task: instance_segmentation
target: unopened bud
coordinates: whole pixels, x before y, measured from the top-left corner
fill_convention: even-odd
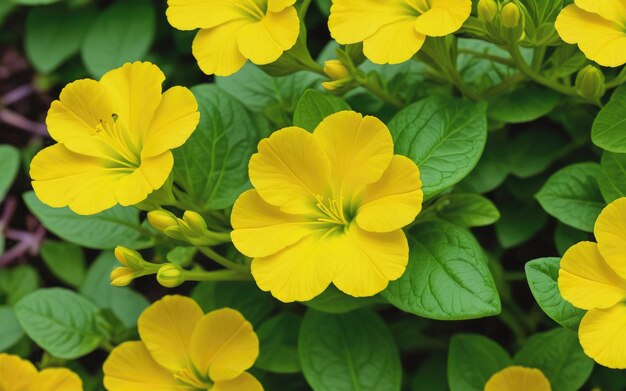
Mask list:
[[[161,285],[168,288],[173,288],[178,286],[182,284],[185,280],[183,274],[183,270],[181,266],[172,263],[168,263],[160,267],[157,273],[157,280],[159,283]]]
[[[145,262],[142,256],[137,251],[121,246],[117,246],[114,251],[115,258],[122,264],[132,269],[139,270],[143,268],[142,264]]]
[[[501,13],[501,21],[502,25],[506,28],[512,29],[518,26],[520,22],[521,18],[521,12],[518,6],[514,3],[510,2],[503,7]]]
[[[337,60],[329,60],[324,63],[324,71],[330,78],[334,80],[338,80],[348,78],[351,76],[349,71],[346,67],[341,61]]]
[[[110,281],[111,285],[121,287],[129,285],[135,277],[135,271],[128,267],[116,267],[110,274]]]
[[[183,219],[193,231],[195,231],[200,234],[207,230],[207,226],[205,221],[201,215],[196,212],[192,211],[186,211],[183,216]]]
[[[479,19],[484,22],[488,23],[492,22],[495,18],[497,14],[498,10],[498,5],[495,0],[480,0],[478,3],[477,8]]]
[[[606,92],[605,77],[601,70],[592,65],[589,65],[579,71],[576,80],[576,89],[578,94],[582,97],[588,99],[597,99],[603,96]]]
[[[150,223],[154,228],[161,232],[163,232],[169,227],[177,225],[177,219],[175,215],[167,211],[163,210],[155,210],[149,212],[147,216]]]

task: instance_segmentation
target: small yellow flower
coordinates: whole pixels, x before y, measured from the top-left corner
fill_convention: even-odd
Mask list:
[[[405,62],[418,52],[424,43],[427,36],[434,37],[444,36],[459,30],[470,15],[472,6],[471,0],[333,0],[328,25],[332,36],[339,44],[351,44],[362,42],[365,56],[373,62],[380,64],[388,63],[393,64]]]
[[[253,365],[259,353],[259,341],[250,323],[238,312],[229,308],[220,309],[204,314],[196,302],[190,298],[176,295],[167,296],[148,307],[138,319],[138,329],[142,341],[125,342],[113,349],[103,366],[105,388],[110,391],[189,391],[199,389],[217,391],[262,391],[263,387],[252,375],[245,371]]]
[[[549,382],[545,375],[538,369],[519,366],[509,366],[494,374],[488,381],[485,386],[484,391],[550,391],[551,387]]]
[[[82,391],[83,387],[82,380],[73,372],[65,368],[49,368],[39,371],[32,363],[17,356],[3,353],[0,353],[0,391]]]
[[[297,127],[281,129],[259,143],[258,152],[250,159],[249,176],[255,189],[243,193],[235,203],[231,218],[233,243],[243,254],[254,258],[250,269],[259,287],[285,302],[309,300],[323,292],[331,282],[344,292],[353,296],[371,296],[383,290],[389,282],[398,278],[404,273],[408,258],[408,243],[402,228],[412,222],[420,211],[423,197],[418,167],[408,158],[393,153],[393,141],[387,126],[376,118],[349,111],[344,111],[329,116],[311,133]]]
[[[561,261],[558,283],[562,297],[578,308],[588,310],[583,318],[579,327],[579,340],[586,354],[600,364],[610,368],[626,368],[626,294],[626,198],[621,198],[609,204],[602,212],[595,223],[594,233],[598,243],[582,242],[571,247],[566,253]]]
[[[231,75],[243,67],[247,59],[258,65],[264,65],[276,61],[283,53],[295,46],[300,30],[300,22],[294,4],[296,0],[238,0],[226,1],[204,0],[168,0],[167,18],[171,25],[180,30],[189,30],[200,29],[193,42],[192,51],[203,73],[224,76]]]
[[[61,93],[60,99],[52,103],[46,121],[50,134],[58,143],[39,152],[32,161],[30,171],[36,196],[44,203],[52,207],[68,206],[76,213],[86,215],[97,213],[119,204],[124,205],[134,205],[145,200],[151,192],[162,187],[174,166],[171,149],[181,146],[195,129],[199,121],[196,99],[188,89],[181,87],[174,87],[162,93],[163,74],[157,66],[146,62],[135,62],[106,73],[99,81],[84,79],[68,84]]]
[[[569,5],[562,10],[557,19],[555,26],[562,39],[569,44],[576,44],[587,58],[603,66],[612,67],[617,67],[626,63],[626,3],[622,0],[575,0],[574,4]]]

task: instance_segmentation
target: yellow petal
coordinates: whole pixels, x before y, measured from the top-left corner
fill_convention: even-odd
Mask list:
[[[169,23],[178,30],[193,30],[199,28],[203,29],[210,28],[226,23],[234,19],[241,18],[245,15],[240,8],[235,6],[235,2],[231,0],[206,0],[202,1],[194,0],[168,0],[168,7],[166,11],[166,15]]]
[[[579,337],[581,345],[588,356],[592,358],[599,364],[611,368],[626,369],[626,305],[621,303],[607,309],[592,309],[584,316],[579,327]]]
[[[15,355],[0,353],[0,390],[4,391],[25,390],[33,383],[38,371],[33,364]]]
[[[115,189],[122,178],[130,173],[112,169],[108,167],[108,161],[102,159],[81,155],[68,150],[63,144],[57,144],[41,150],[31,162],[30,175],[33,180],[32,185],[38,198],[44,203],[52,207],[60,207],[69,206],[74,212],[84,215],[95,214],[116,205],[118,201],[115,195]]]
[[[73,372],[65,368],[47,368],[37,374],[34,382],[28,390],[29,391],[83,391],[83,383],[79,376]]]
[[[399,230],[387,233],[370,233],[359,228],[356,224],[352,224],[346,232],[340,236],[340,241],[335,246],[333,255],[337,260],[337,269],[332,282],[346,294],[357,297],[373,296],[385,289],[389,282],[398,279],[404,273],[408,260],[408,245],[406,237],[403,231]]]
[[[415,29],[420,33],[428,36],[437,37],[448,35],[459,30],[465,21],[469,18],[472,8],[472,4],[471,0],[430,0],[428,10],[417,18],[415,25]]]
[[[413,16],[415,19],[415,12],[407,6],[403,0],[389,0],[385,1],[375,0],[334,0],[330,12],[328,24],[331,35],[339,44],[351,44],[360,42],[370,37],[382,27],[399,21],[408,16]]]
[[[195,368],[203,377],[207,375],[215,382],[235,379],[252,366],[259,354],[259,341],[251,325],[238,311],[228,308],[223,308],[211,312],[203,316],[197,323],[191,336],[190,355]]]
[[[626,24],[626,3],[622,0],[575,0],[575,5],[588,12],[600,15],[602,18],[613,21],[620,24]]]
[[[196,99],[189,89],[179,86],[168,89],[163,95],[162,99],[149,126],[142,152],[142,158],[155,156],[161,154],[166,151],[179,147],[184,144],[196,128],[199,122],[200,115],[198,111],[198,105]]]
[[[263,391],[263,387],[259,381],[252,375],[247,372],[245,372],[233,380],[222,381],[215,383],[211,391]]]
[[[143,312],[138,320],[138,330],[143,342],[156,362],[172,372],[178,371],[190,367],[189,356],[191,336],[196,324],[203,317],[203,312],[195,301],[188,297],[175,295],[166,297],[154,303]]]
[[[491,376],[485,386],[484,391],[550,391],[551,387],[549,382],[545,375],[538,369],[519,366],[509,366]]]
[[[618,276],[607,264],[599,252],[596,243],[588,242],[582,242],[573,246],[566,252],[561,261],[560,266],[558,282],[560,292],[563,298],[579,308],[585,309],[598,308],[607,308],[626,298],[626,281]]]
[[[292,48],[296,42],[300,28],[300,22],[296,11],[294,7],[289,7],[279,12],[269,12],[258,22],[246,24],[238,33],[237,38],[238,47],[242,55],[258,65],[263,65],[271,63],[275,61],[281,56],[283,52]]]
[[[607,206],[601,213],[596,221],[594,229],[594,233],[598,242],[599,250],[606,262],[617,274],[626,279],[626,198],[620,198]]]
[[[279,12],[283,10],[285,8],[291,6],[295,4],[296,0],[268,0],[268,10],[272,12]]]
[[[250,257],[262,257],[271,255],[295,243],[323,224],[314,222],[300,215],[292,215],[284,213],[277,207],[269,204],[262,199],[256,190],[248,190],[239,196],[233,207],[231,218],[231,223],[234,229],[231,235],[234,244],[239,251]]]
[[[237,35],[242,26],[249,22],[246,21],[237,20],[209,29],[204,29],[199,31],[194,40],[192,46],[192,52],[197,61],[200,68],[204,73],[210,75],[214,74],[218,76],[230,76],[242,68],[246,61],[246,57],[241,54],[237,42]]]
[[[375,33],[364,41],[363,51],[366,57],[373,62],[379,64],[398,64],[409,60],[419,51],[425,41],[426,37],[415,30],[415,17],[410,17],[382,27]]]
[[[124,136],[124,141],[136,150],[143,144],[144,137],[162,97],[162,84],[165,79],[163,72],[154,64],[147,62],[127,63],[121,67],[110,71],[103,75],[100,82],[107,90],[113,102],[115,112],[118,116],[116,121],[122,124],[124,128],[128,130]]]
[[[254,259],[251,266],[252,273],[259,287],[265,291],[270,291],[275,298],[284,302],[307,301],[322,293],[327,288],[331,281],[337,265],[334,254],[335,244],[339,235],[335,232],[318,231],[310,235],[293,245],[271,256]]]
[[[386,125],[376,118],[371,116],[364,117],[360,114],[352,111],[343,111],[331,115],[324,119],[315,130],[313,134],[328,156],[332,168],[331,180],[335,200],[343,199],[349,202],[351,197],[365,186],[380,179],[392,160],[394,147],[392,137]]]
[[[559,34],[564,41],[571,44],[577,44],[587,58],[601,65],[609,67],[614,67],[622,65],[626,62],[626,32],[622,26],[614,22],[607,20],[596,14],[587,12],[573,4],[571,4],[563,9],[557,18],[555,26]]]
[[[279,206],[285,213],[300,214],[318,214],[316,206],[318,196],[325,195],[329,191],[330,164],[324,151],[313,135],[303,129],[295,127],[288,127],[275,132],[268,138],[262,140],[258,146],[258,152],[251,157],[249,165],[249,174],[251,182],[264,200],[272,205]]]
[[[118,183],[115,194],[120,204],[125,206],[134,205],[146,199],[149,194],[158,189],[164,184],[172,170],[173,164],[173,155],[169,150],[159,155],[143,159],[140,167],[136,169],[129,175],[124,176]]]
[[[372,232],[390,232],[401,228],[411,223],[419,213],[422,207],[423,194],[421,187],[420,173],[418,167],[412,160],[400,155],[395,155],[382,177],[376,182],[367,186],[360,196],[361,205],[357,212],[356,219],[357,224],[364,230]]]
[[[132,342],[125,342],[113,349],[103,366],[105,388],[110,391],[176,391],[195,390],[195,388],[184,385],[175,380],[174,375],[164,368],[159,365],[152,357],[143,343],[138,341]]]

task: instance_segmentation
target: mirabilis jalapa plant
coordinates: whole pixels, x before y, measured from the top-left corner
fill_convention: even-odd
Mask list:
[[[0,145],[8,173],[0,179],[0,196],[8,198],[0,222],[5,237],[19,244],[0,257],[0,319],[13,330],[0,344],[0,390],[66,390],[159,391],[188,390],[239,391],[299,389],[328,390],[576,390],[625,383],[626,330],[626,121],[626,1],[622,0],[229,0],[167,0],[71,2],[6,10],[26,13],[24,48],[44,87],[55,97],[44,120],[51,143],[31,144],[27,161],[33,191],[22,196],[30,214],[23,229],[11,228],[17,200],[10,187],[19,167],[19,150]],[[28,129],[7,104],[0,106],[0,119]],[[80,51],[79,72],[62,72],[70,57]],[[46,53],[38,27],[44,25],[51,43]],[[39,269],[14,263],[32,258]]]

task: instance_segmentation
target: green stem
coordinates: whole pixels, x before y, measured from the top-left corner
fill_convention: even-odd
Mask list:
[[[533,58],[531,66],[534,71],[539,72],[541,71],[543,65],[543,61],[545,56],[546,51],[546,47],[542,46],[535,49]]]
[[[526,79],[526,76],[520,73],[519,73],[504,80],[500,83],[484,91],[483,96],[485,98],[489,98],[497,95],[506,91],[512,87],[518,84]]]
[[[250,274],[250,269],[248,266],[237,263],[230,260],[226,258],[219,254],[209,247],[199,247],[199,250],[206,256],[210,259],[224,267],[233,271],[240,273]]]
[[[311,3],[311,0],[303,0],[298,11],[298,15],[300,19],[300,20],[304,20],[304,18],[306,15],[308,11],[308,9]]]
[[[512,67],[516,66],[515,65],[512,60],[503,57],[492,55],[485,53],[477,51],[466,49],[458,49],[459,53],[471,55],[475,57],[485,59],[505,65]]]
[[[115,347],[116,346],[112,345],[109,341],[104,341],[100,343],[100,348],[110,353]]]
[[[360,85],[376,96],[385,102],[397,108],[403,108],[404,106],[402,102],[383,88],[377,84],[372,82],[366,77],[358,77],[354,80]]]
[[[605,84],[608,89],[617,87],[625,82],[626,82],[626,68],[625,66],[615,79]]]
[[[508,46],[509,53],[510,53],[517,68],[526,76],[539,84],[569,96],[578,96],[575,89],[571,87],[568,87],[554,80],[549,79],[538,73],[529,66],[523,58],[518,46],[514,44]]]
[[[456,88],[461,92],[463,96],[472,100],[479,100],[482,98],[471,91],[469,87],[462,78],[460,74],[457,69],[447,69],[447,73],[451,81]]]
[[[246,274],[242,273],[232,270],[219,270],[217,271],[184,271],[183,276],[186,281],[249,281],[253,280],[252,276],[248,273]]]

